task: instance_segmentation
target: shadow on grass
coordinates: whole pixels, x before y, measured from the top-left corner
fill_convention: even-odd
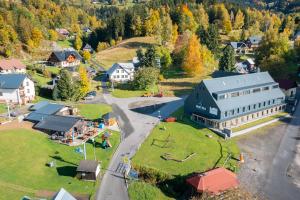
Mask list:
[[[134,49],[142,47],[142,48],[146,48],[151,46],[153,45],[145,42],[127,42],[126,44],[120,45],[120,47],[124,47],[130,49]]]
[[[56,156],[48,156],[58,161],[62,162],[76,166],[77,166],[77,164],[72,162],[67,161],[65,160],[60,156],[54,155]]]
[[[65,166],[61,167],[58,167],[56,168],[57,172],[59,175],[60,176],[64,176],[75,177],[76,173],[76,171],[77,167],[73,166]]]

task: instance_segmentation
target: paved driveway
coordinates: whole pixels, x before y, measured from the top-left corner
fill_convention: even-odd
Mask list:
[[[299,183],[300,179],[300,155],[299,157],[300,149],[300,104],[299,104],[291,120],[269,128],[258,129],[260,133],[245,136],[238,141],[242,151],[245,153],[245,160],[246,162],[242,167],[239,174],[239,178],[242,184],[248,188],[249,190],[269,199],[276,200],[292,200],[300,198],[300,186],[294,183]],[[298,146],[298,152],[297,149],[297,144]]]
[[[119,116],[118,120],[120,127],[122,131],[122,141],[115,153],[110,163],[110,164],[103,177],[100,187],[97,192],[96,197],[97,200],[125,200],[129,199],[126,186],[123,177],[122,173],[124,170],[120,162],[123,156],[127,155],[128,157],[132,157],[136,152],[140,146],[150,133],[151,131],[159,121],[158,117],[159,113],[155,112],[150,115],[141,114],[141,113],[134,112],[128,109],[128,105],[140,101],[144,101],[146,98],[134,98],[120,99],[111,97],[109,94],[104,94],[104,97],[107,102],[113,105],[113,109],[115,113]],[[164,118],[168,116],[179,108],[183,105],[184,100],[180,98],[175,97],[173,98],[147,98],[147,100],[155,101],[158,103],[167,103],[162,107],[160,109],[160,115]]]

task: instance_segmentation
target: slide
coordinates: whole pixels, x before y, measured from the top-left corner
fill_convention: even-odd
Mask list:
[[[109,140],[107,140],[107,143],[108,147],[112,147],[112,146]]]

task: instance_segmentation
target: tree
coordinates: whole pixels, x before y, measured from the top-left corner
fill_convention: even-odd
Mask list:
[[[172,27],[172,43],[174,46],[176,42],[178,37],[178,28],[177,24],[174,24]]]
[[[223,54],[219,62],[219,70],[231,72],[235,70],[235,62],[236,64],[235,57],[235,53],[233,47],[230,45],[227,45],[223,51]]]
[[[137,16],[134,16],[133,21],[131,27],[132,30],[134,35],[136,36],[140,36],[142,35],[143,25],[141,18],[138,14]]]
[[[50,31],[49,29],[49,39],[52,41],[57,41],[58,39],[58,34],[55,30],[51,29]]]
[[[68,70],[62,69],[64,70],[61,70],[59,75],[60,77],[60,78],[57,84],[57,91],[55,91],[58,94],[55,94],[57,98],[63,100],[63,101],[68,100],[74,100],[76,95],[75,93],[78,92],[74,89],[76,89],[75,84],[72,79],[70,72],[66,71]],[[52,92],[54,93],[54,91]],[[54,96],[54,94],[52,95]]]
[[[39,29],[35,27],[35,29],[34,27],[31,33],[31,40],[33,41],[34,47],[38,47],[40,44],[41,40],[43,40],[43,34]]]
[[[180,21],[179,26],[180,32],[184,32],[185,30],[189,30],[193,32],[196,30],[197,26],[197,24],[195,20],[192,12],[191,12],[186,4],[185,4],[181,6],[181,10]]]
[[[84,97],[90,90],[91,84],[89,79],[88,76],[87,72],[84,66],[80,66],[79,69],[80,85],[80,91],[81,95],[79,96]]]
[[[160,63],[163,70],[164,68],[164,70],[169,68],[172,63],[172,58],[169,50],[166,48],[162,46],[161,47],[157,47],[158,55],[160,59]]]
[[[74,47],[78,52],[82,47],[82,45],[83,43],[81,39],[80,35],[76,35],[74,43]]]
[[[169,42],[172,41],[172,30],[173,26],[172,25],[172,21],[169,15],[169,14],[164,11],[164,13],[161,20],[161,24],[163,28],[162,27],[161,34],[161,40],[163,45],[164,45]]]
[[[156,36],[161,34],[161,31],[162,27],[161,27],[159,11],[151,9],[149,15],[148,19],[145,22],[145,31],[147,36]]]
[[[228,34],[232,29],[231,21],[230,16],[228,12],[228,11],[224,5],[225,4],[219,4],[218,7],[218,14],[221,21],[222,28],[225,33]]]
[[[243,12],[242,14],[241,10],[238,10],[238,11],[235,17],[234,25],[234,29],[241,29],[243,27],[244,23],[244,17],[245,19]]]
[[[152,45],[146,49],[146,51],[141,50],[143,49],[138,49],[136,53],[137,53],[137,56],[140,62],[139,61],[139,66],[142,67],[159,67],[157,58],[158,59],[160,58],[159,53],[156,47]]]
[[[206,30],[208,28],[209,24],[209,17],[205,10],[203,5],[201,3],[197,8],[196,12],[194,16],[195,16],[195,19],[199,26],[203,27]]]
[[[144,67],[140,68],[135,72],[134,77],[133,85],[135,89],[140,90],[150,89],[150,88],[155,86],[158,82],[159,73],[159,69],[154,67]]]
[[[214,53],[218,52],[220,36],[219,34],[218,27],[216,24],[210,24],[207,30],[204,29],[200,27],[197,32],[198,37],[201,39],[201,43],[206,45],[207,46],[209,50],[213,51]]]
[[[261,64],[263,60],[268,60],[268,59],[271,55],[280,57],[284,56],[284,54],[288,52],[289,48],[289,41],[288,36],[284,33],[278,33],[278,30],[274,29],[269,29],[263,37],[261,41],[260,45],[255,53],[255,59],[258,65]]]
[[[203,71],[204,71],[203,60],[200,50],[201,49],[201,45],[199,41],[199,40],[195,34],[193,34],[190,38],[188,42],[188,43],[183,61],[182,69],[190,76],[195,76],[202,75]]]
[[[96,48],[97,52],[103,51],[101,50],[107,49],[110,45],[106,42],[99,42],[97,46],[97,50]]]
[[[89,61],[91,59],[91,55],[89,51],[85,50],[84,52],[83,50],[83,57],[85,61]]]

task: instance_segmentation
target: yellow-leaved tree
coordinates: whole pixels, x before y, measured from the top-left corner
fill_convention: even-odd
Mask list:
[[[86,70],[84,66],[80,66],[79,68],[80,84],[80,92],[82,97],[86,95],[89,91],[91,87],[90,79],[89,78]]]
[[[201,49],[201,45],[199,41],[199,40],[195,34],[192,34],[190,38],[189,39],[186,49],[185,55],[184,57],[182,66],[184,70],[187,74],[189,76],[197,76],[202,75],[204,71],[204,67],[202,55],[200,51]]]

